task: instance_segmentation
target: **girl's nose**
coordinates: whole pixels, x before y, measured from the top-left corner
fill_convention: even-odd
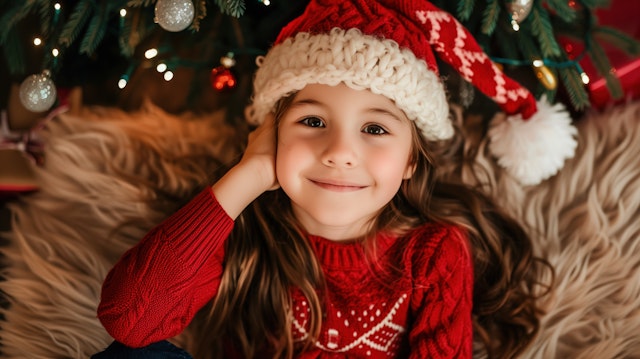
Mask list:
[[[333,133],[326,144],[324,151],[322,154],[322,163],[327,166],[332,167],[336,167],[349,168],[357,166],[357,155],[356,155],[354,139],[351,139],[341,134]]]

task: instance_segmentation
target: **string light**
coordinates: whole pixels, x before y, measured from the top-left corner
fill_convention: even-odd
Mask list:
[[[119,11],[120,16],[124,18],[125,17],[127,13],[126,9],[122,8],[124,9],[120,9],[120,13]]]
[[[57,48],[53,48],[52,50],[52,54],[54,57],[58,57],[59,53],[59,50]]]
[[[36,46],[40,46],[42,44],[42,40],[38,37],[35,37],[33,41],[34,45]]]
[[[164,77],[165,81],[169,81],[173,79],[174,75],[172,71],[167,71],[164,73]]]
[[[520,27],[518,23],[514,18],[512,21],[511,19],[511,24],[514,31],[519,31]]]
[[[554,61],[546,59],[536,59],[532,61],[511,59],[507,58],[495,57],[491,57],[491,60],[495,62],[500,64],[504,64],[516,66],[532,66],[537,67],[546,66],[551,67],[558,68],[579,67],[578,62],[584,57],[584,53],[577,57],[573,60],[563,61]]]
[[[118,82],[118,86],[120,89],[124,89],[128,83],[127,78],[126,76],[122,76],[119,80]]]
[[[573,67],[580,74],[581,80],[584,85],[588,85],[590,81],[589,77],[579,64],[582,58],[587,54],[586,48],[582,53],[572,60],[558,62],[546,59],[534,59],[533,61],[519,60],[505,58],[493,57],[490,59],[499,64],[506,64],[518,66],[533,66],[536,75],[543,85],[548,88],[555,88],[555,78],[549,70],[548,68],[569,68]]]
[[[57,11],[61,10],[61,4],[59,3],[55,3],[54,5],[54,9]]]
[[[164,63],[159,63],[156,67],[157,72],[162,73],[166,71],[167,69],[167,65]]]
[[[145,58],[150,59],[151,59],[157,56],[158,55],[158,51],[156,48],[152,48],[145,51]]]

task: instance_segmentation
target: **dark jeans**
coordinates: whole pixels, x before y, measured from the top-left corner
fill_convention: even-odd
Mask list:
[[[161,341],[142,348],[130,348],[118,342],[114,342],[103,351],[92,356],[91,359],[193,359],[192,356],[185,351],[166,341]]]

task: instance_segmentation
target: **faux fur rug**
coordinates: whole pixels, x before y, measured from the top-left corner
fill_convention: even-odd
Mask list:
[[[543,298],[545,314],[539,336],[522,357],[542,359],[553,358],[640,358],[640,119],[640,101],[608,110],[606,113],[589,115],[578,121],[579,144],[575,158],[569,161],[558,175],[533,187],[521,187],[494,163],[488,154],[486,141],[481,141],[479,149],[470,164],[459,165],[458,171],[466,183],[479,183],[527,228],[534,241],[536,254],[547,259],[554,267],[556,278],[550,294]],[[475,146],[465,143],[466,152],[475,152]],[[474,134],[468,134],[467,139],[472,140]]]
[[[46,142],[46,166],[37,169],[41,190],[11,205],[13,231],[4,235],[10,244],[2,249],[6,266],[0,288],[8,296],[10,307],[2,311],[5,319],[0,325],[0,338],[4,358],[85,358],[103,348],[111,341],[95,317],[101,283],[111,265],[150,228],[172,212],[211,180],[213,172],[235,160],[244,138],[223,123],[223,113],[201,118],[173,117],[149,105],[143,112],[128,114],[109,109],[89,109],[80,116],[61,115],[49,123],[42,135]],[[469,183],[480,183],[526,225],[535,241],[536,250],[556,267],[556,284],[543,302],[546,310],[539,335],[523,358],[640,358],[640,213],[640,103],[632,103],[598,115],[591,115],[578,122],[580,141],[577,155],[558,176],[533,188],[522,188],[499,169],[487,154],[486,143],[473,141],[479,137],[470,131],[463,146],[473,155],[471,164],[460,164],[455,173]]]
[[[152,227],[207,185],[214,172],[235,159],[243,142],[223,121],[223,112],[202,118],[173,117],[152,106],[148,106],[142,112],[130,114],[111,109],[88,109],[79,116],[61,115],[50,122],[42,134],[46,148],[46,166],[36,169],[41,190],[12,205],[12,233],[6,234],[10,246],[1,249],[7,266],[2,272],[7,281],[0,282],[0,290],[8,296],[10,307],[2,312],[5,318],[0,324],[1,349],[5,358],[85,358],[106,347],[111,340],[95,316],[102,281],[119,256],[137,241]]]

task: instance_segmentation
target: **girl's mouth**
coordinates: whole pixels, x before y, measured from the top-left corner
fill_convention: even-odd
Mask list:
[[[366,187],[358,184],[340,181],[326,180],[309,180],[314,184],[319,187],[330,191],[339,192],[350,192],[360,190]]]

